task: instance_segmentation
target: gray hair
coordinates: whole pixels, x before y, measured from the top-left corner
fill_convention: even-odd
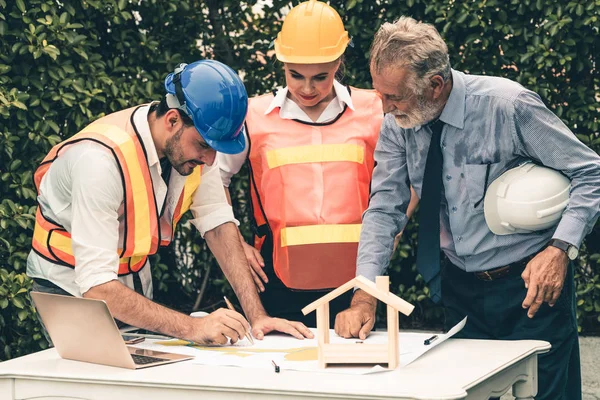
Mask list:
[[[427,80],[433,76],[440,75],[445,81],[451,77],[450,64],[447,45],[433,25],[416,21],[412,18],[403,16],[393,23],[384,23],[376,33],[371,47],[370,66],[372,73],[380,73],[388,67],[397,67],[408,68],[414,72],[416,79],[409,83],[417,93],[421,93]]]

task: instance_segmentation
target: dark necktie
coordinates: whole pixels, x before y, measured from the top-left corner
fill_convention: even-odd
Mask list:
[[[430,125],[432,136],[427,157],[421,194],[417,256],[417,269],[424,279],[429,288],[431,299],[437,304],[441,299],[440,252],[440,215],[442,184],[442,167],[441,134],[444,123],[438,120]]]

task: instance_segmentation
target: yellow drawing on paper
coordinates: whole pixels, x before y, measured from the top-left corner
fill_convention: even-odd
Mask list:
[[[173,340],[169,341],[157,341],[155,344],[167,346],[188,346],[200,350],[220,352],[228,355],[240,357],[248,357],[258,353],[284,353],[284,359],[287,361],[316,361],[318,358],[317,347],[302,347],[282,349],[265,349],[246,347],[238,347],[234,346],[230,347],[215,347],[195,345],[191,342],[183,340]]]

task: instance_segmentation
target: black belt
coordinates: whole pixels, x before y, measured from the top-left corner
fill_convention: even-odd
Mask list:
[[[521,273],[526,267],[529,261],[538,254],[533,254],[533,255],[526,257],[523,259],[507,265],[499,267],[484,271],[479,271],[473,273],[477,279],[487,281],[492,281],[503,278],[510,275],[514,275],[516,273]]]

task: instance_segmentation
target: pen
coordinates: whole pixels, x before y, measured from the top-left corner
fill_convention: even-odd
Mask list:
[[[429,338],[424,340],[424,345],[428,345],[432,343],[434,341],[438,339],[438,335],[433,335],[433,336]]]
[[[235,309],[230,301],[228,300],[226,296],[224,296],[224,299],[229,310],[235,311]],[[246,337],[252,345],[254,342],[250,332],[246,332]]]
[[[275,369],[275,372],[278,373],[280,372],[280,367],[276,364],[274,360],[272,360],[272,363]]]

